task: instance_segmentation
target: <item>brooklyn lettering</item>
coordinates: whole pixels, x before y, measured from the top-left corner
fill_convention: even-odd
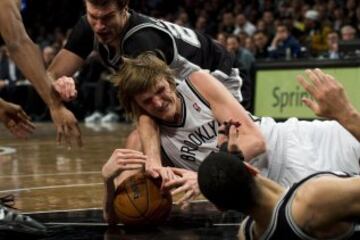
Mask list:
[[[183,146],[181,146],[180,150],[182,154],[180,155],[181,159],[189,161],[195,161],[196,159],[196,151],[198,151],[200,146],[205,143],[213,141],[217,136],[216,125],[215,121],[212,121],[198,128],[187,136],[187,139],[183,141]]]

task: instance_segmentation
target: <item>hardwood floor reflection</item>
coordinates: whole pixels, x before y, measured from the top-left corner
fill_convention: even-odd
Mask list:
[[[101,175],[101,168],[103,164],[109,157],[114,149],[123,146],[126,137],[132,128],[132,124],[118,124],[96,125],[92,126],[81,125],[84,143],[84,147],[80,149],[73,144],[74,147],[69,151],[65,146],[58,146],[55,141],[56,133],[52,123],[43,123],[37,124],[37,129],[34,135],[27,140],[20,140],[13,138],[2,126],[0,129],[0,195],[15,194],[16,198],[16,207],[25,212],[65,210],[88,208],[100,208],[102,199],[103,191]],[[5,154],[7,153],[1,150],[4,146],[7,150],[16,149],[15,153]]]

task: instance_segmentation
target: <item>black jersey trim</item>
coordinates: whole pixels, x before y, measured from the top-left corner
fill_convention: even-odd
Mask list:
[[[324,176],[330,176],[343,177],[350,176],[345,174],[343,175],[330,172],[322,172],[324,173],[319,173],[313,174],[309,177],[306,178],[305,181],[301,181],[301,183],[296,185],[296,188],[290,193],[291,195],[288,201],[285,205],[285,216],[288,224],[294,233],[296,235],[302,239],[307,240],[315,240],[319,238],[313,237],[304,232],[295,222],[292,215],[291,210],[294,198],[296,193],[301,185],[303,185],[308,180]],[[335,240],[347,239],[350,237],[354,234],[355,226],[356,225],[352,224],[348,231],[337,237],[330,239]]]
[[[282,204],[283,204],[287,191],[285,191],[279,202],[278,202],[273,211],[272,216],[270,220],[270,223],[268,227],[259,239],[262,240],[266,240],[271,239],[272,235],[273,235],[277,228],[279,211]]]
[[[144,24],[140,24],[130,29],[125,35],[124,40],[123,38],[121,49],[124,49],[124,45],[126,40],[131,37],[132,34],[145,28],[153,28],[161,31],[165,33],[171,38],[173,46],[174,51],[174,55],[172,60],[171,61],[170,65],[174,63],[175,61],[176,58],[177,60],[178,52],[176,42],[173,36],[168,32],[164,29],[158,26],[154,23],[142,23]]]
[[[169,127],[180,128],[178,127],[183,127],[185,124],[185,122],[187,114],[185,103],[185,102],[184,98],[180,92],[177,92],[178,97],[179,96],[181,103],[181,119],[180,123],[173,123],[164,121],[160,119],[157,119],[159,124]]]
[[[188,86],[189,88],[200,100],[204,104],[210,109],[211,109],[209,102],[203,97],[191,82],[187,77],[185,80],[185,82]]]

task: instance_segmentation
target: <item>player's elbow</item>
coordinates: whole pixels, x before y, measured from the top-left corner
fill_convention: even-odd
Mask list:
[[[261,137],[258,137],[258,139],[257,137],[255,141],[254,139],[253,148],[253,156],[250,156],[252,157],[248,159],[251,159],[262,154],[266,152],[266,144],[265,140]]]
[[[266,143],[264,139],[260,137],[255,137],[248,141],[244,144],[243,153],[245,160],[245,161],[249,161],[254,158],[257,157],[266,152]]]

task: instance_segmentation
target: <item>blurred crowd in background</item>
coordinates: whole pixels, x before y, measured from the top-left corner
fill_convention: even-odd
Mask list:
[[[229,52],[233,53],[243,77],[253,82],[255,66],[260,61],[271,61],[275,59],[289,61],[296,59],[311,59],[315,60],[332,59],[358,58],[360,53],[355,50],[343,52],[340,46],[359,46],[360,20],[360,1],[352,0],[221,0],[130,0],[130,7],[138,12],[158,18],[164,19],[209,35],[222,44]],[[71,28],[84,13],[84,5],[82,0],[60,0],[56,1],[36,0],[28,0],[24,2],[23,19],[30,36],[39,46],[42,52],[45,66],[49,66],[54,57],[64,44]],[[87,60],[87,64],[74,76],[79,94],[78,99],[69,105],[79,120],[83,120],[88,123],[101,122],[105,123],[110,122],[125,121],[124,116],[116,98],[116,91],[109,82],[110,74],[101,63],[95,51]],[[0,46],[0,97],[21,105],[32,117],[34,121],[49,121],[49,114],[45,105],[26,79],[22,75],[8,56],[6,47]]]

